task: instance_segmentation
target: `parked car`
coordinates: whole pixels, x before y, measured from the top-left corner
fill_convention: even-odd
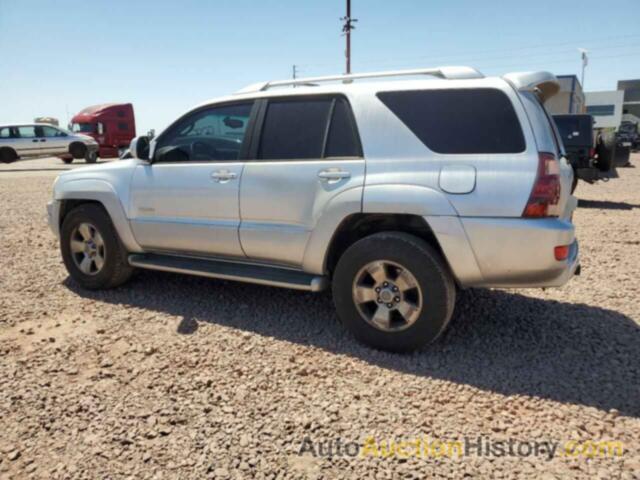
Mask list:
[[[638,124],[630,121],[623,121],[618,129],[616,133],[618,155],[616,155],[616,164],[623,167],[630,165],[630,154],[632,150],[640,148],[640,135],[638,132]]]
[[[84,158],[87,163],[95,163],[98,147],[97,142],[89,136],[78,134],[74,134],[64,129],[51,125],[34,123],[30,124],[0,125],[0,162],[9,163],[21,159],[51,156],[63,156],[67,155],[72,158]]]
[[[279,81],[252,85],[236,94],[203,103],[183,115],[150,142],[141,136],[131,143],[132,159],[64,173],[57,178],[48,211],[50,226],[59,237],[63,260],[73,279],[88,290],[121,286],[136,268],[176,272],[318,292],[331,284],[336,309],[345,326],[360,340],[373,347],[396,351],[412,350],[436,339],[452,317],[457,287],[553,287],[565,284],[578,270],[578,246],[571,218],[577,202],[570,192],[573,173],[554,134],[552,121],[541,102],[558,91],[558,82],[551,73],[541,72],[487,78],[469,66]],[[428,80],[351,82],[358,79],[419,74],[437,78]]]
[[[120,157],[124,151],[128,148],[131,141],[136,135],[135,118],[132,103],[110,103],[87,107],[74,116],[71,121],[70,127],[72,131],[89,135],[100,144],[99,153],[100,158]]]
[[[553,116],[561,140],[564,146],[568,160],[574,170],[574,178],[571,190],[572,194],[577,185],[578,178],[590,184],[603,179],[608,179],[618,177],[615,166],[616,134],[612,131],[600,130],[594,131],[594,118],[588,114],[559,114]]]

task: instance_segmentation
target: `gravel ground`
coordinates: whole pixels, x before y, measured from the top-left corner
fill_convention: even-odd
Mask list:
[[[373,351],[355,343],[337,322],[329,296],[153,272],[142,272],[126,286],[109,292],[82,292],[66,275],[55,240],[44,222],[44,209],[56,171],[60,162],[37,162],[0,166],[0,478],[376,478],[571,478],[640,479],[640,281],[638,274],[640,263],[640,168],[620,169],[620,179],[591,186],[581,183],[577,191],[581,204],[574,218],[581,244],[582,274],[560,290],[471,290],[461,294],[451,327],[439,343],[428,350],[405,356]],[[612,458],[465,455],[448,458],[359,455],[320,455],[319,443],[401,440],[458,441],[480,437],[486,441],[559,442],[612,440],[624,442],[624,455]]]

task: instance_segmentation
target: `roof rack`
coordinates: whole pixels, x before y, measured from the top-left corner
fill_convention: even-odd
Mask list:
[[[429,75],[445,79],[473,79],[484,78],[483,74],[473,68],[464,66],[445,66],[443,67],[387,71],[315,77],[263,82],[252,84],[236,92],[238,94],[265,91],[272,87],[291,86],[299,85],[302,86],[315,86],[319,83],[323,82],[340,81],[344,83],[351,83],[353,80],[360,79],[420,75]]]

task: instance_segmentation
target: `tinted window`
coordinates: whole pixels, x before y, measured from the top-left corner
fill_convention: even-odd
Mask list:
[[[43,126],[39,128],[41,128],[43,136],[48,137],[65,137],[68,135],[62,131],[53,127]]]
[[[261,135],[258,158],[265,159],[321,159],[329,112],[332,100],[328,99],[280,100],[269,101]]]
[[[252,103],[245,104],[228,105],[201,110],[184,117],[159,138],[155,160],[160,162],[226,160],[238,160],[247,128],[252,107]]]
[[[335,104],[329,130],[325,152],[325,157],[354,157],[361,156],[360,146],[356,129],[351,115],[350,108],[346,100],[342,98],[337,98]]]
[[[430,149],[438,153],[455,154],[518,153],[525,150],[524,137],[517,117],[509,98],[501,91],[494,89],[445,89],[413,91],[383,92],[377,94],[381,101]]]
[[[21,126],[17,127],[18,134],[20,138],[31,138],[36,137],[35,127],[33,126]]]

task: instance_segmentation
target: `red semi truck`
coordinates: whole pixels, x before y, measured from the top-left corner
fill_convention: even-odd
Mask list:
[[[99,150],[98,154],[100,158],[119,157],[122,152],[128,148],[131,141],[136,135],[135,122],[133,107],[131,103],[112,103],[89,106],[81,111],[73,117],[69,126],[70,130],[88,135],[94,138],[99,143]]]

